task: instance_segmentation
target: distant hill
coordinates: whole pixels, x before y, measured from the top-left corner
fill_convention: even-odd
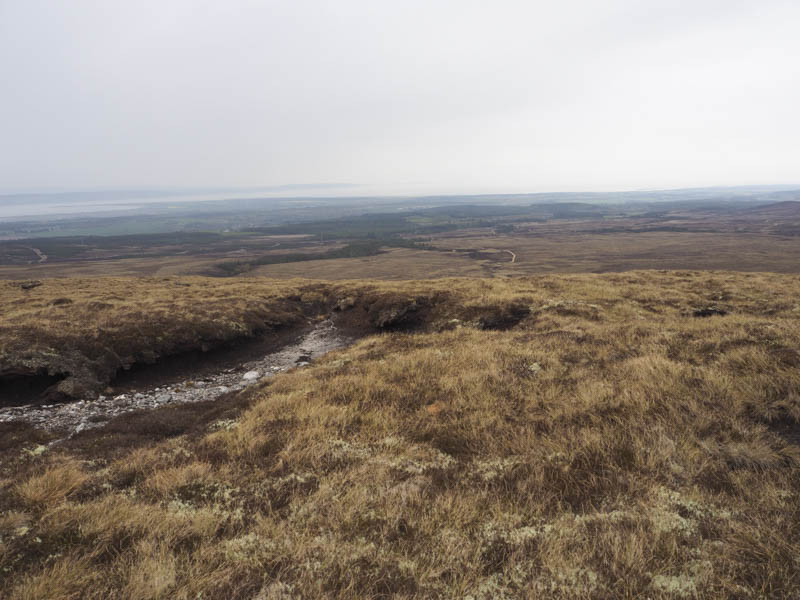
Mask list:
[[[789,200],[743,209],[741,212],[749,215],[776,218],[800,218],[800,201],[796,200]]]

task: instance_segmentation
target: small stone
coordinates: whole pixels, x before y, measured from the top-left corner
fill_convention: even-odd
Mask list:
[[[528,365],[528,369],[531,373],[535,375],[539,373],[542,369],[541,365],[537,362],[535,362]]]
[[[242,377],[243,380],[248,381],[254,381],[260,378],[260,374],[259,372],[254,370],[255,371],[249,371],[245,373]]]

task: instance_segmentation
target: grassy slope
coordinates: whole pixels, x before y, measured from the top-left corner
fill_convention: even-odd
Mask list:
[[[252,598],[329,597],[586,597],[796,597],[800,591],[800,445],[800,313],[798,277],[760,274],[639,272],[610,275],[552,276],[505,280],[449,280],[371,285],[353,282],[315,290],[343,306],[342,318],[370,318],[374,324],[416,324],[422,331],[371,336],[302,370],[280,375],[258,389],[240,418],[213,423],[205,431],[103,456],[84,443],[41,453],[16,446],[5,449],[0,494],[1,584],[9,597]],[[272,282],[207,282],[197,279],[195,287],[251,285],[246,295],[278,285]],[[693,318],[693,310],[711,305],[730,311],[725,317]],[[41,308],[36,318],[47,323],[51,309]],[[190,286],[177,295],[190,306],[189,294]]]

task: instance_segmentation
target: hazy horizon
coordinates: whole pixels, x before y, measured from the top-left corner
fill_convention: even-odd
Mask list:
[[[618,194],[699,190],[765,190],[800,190],[800,183],[755,183],[734,185],[711,185],[680,187],[649,187],[627,188],[615,186],[603,186],[591,188],[567,187],[560,189],[542,189],[518,191],[488,191],[424,193],[409,189],[404,193],[389,193],[381,191],[379,187],[360,184],[329,183],[238,186],[217,186],[145,185],[120,187],[70,188],[43,189],[39,188],[21,189],[0,189],[0,201],[10,198],[93,195],[112,194],[128,194],[135,198],[209,195],[224,197],[251,197],[308,199],[323,198],[327,199],[369,197],[402,198],[422,198],[428,196],[496,196],[568,194]]]
[[[796,34],[800,5],[787,0],[609,1],[570,0],[560,3],[503,1],[489,4],[451,1],[387,4],[353,0],[330,3],[303,1],[160,2],[0,0],[0,61],[4,110],[0,112],[0,194],[74,190],[193,188],[253,188],[347,182],[367,195],[406,195],[614,191],[781,184],[800,181],[799,149],[800,39]]]
[[[118,216],[126,212],[131,213],[157,209],[169,205],[173,208],[183,204],[196,208],[208,204],[226,205],[233,210],[236,202],[317,202],[328,203],[339,200],[347,204],[372,201],[380,203],[446,200],[451,201],[467,200],[484,204],[525,201],[535,203],[537,197],[546,202],[563,201],[587,201],[604,203],[647,202],[669,201],[679,195],[684,199],[705,200],[721,200],[726,192],[730,195],[727,200],[739,197],[742,201],[753,202],[755,194],[761,193],[768,197],[760,202],[780,201],[770,194],[792,192],[800,199],[800,184],[791,185],[719,186],[696,188],[622,190],[552,191],[511,194],[476,194],[401,195],[357,193],[364,188],[356,184],[324,186],[303,184],[255,188],[244,188],[122,189],[0,194],[0,221],[7,220],[76,217],[91,213],[98,217]],[[340,194],[309,195],[311,191],[329,190],[340,189]]]

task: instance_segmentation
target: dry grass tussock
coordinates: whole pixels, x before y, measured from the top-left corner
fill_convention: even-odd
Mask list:
[[[108,459],[85,450],[9,451],[0,480],[0,588],[8,598],[475,598],[798,598],[800,591],[800,280],[797,276],[643,272],[612,275],[389,284],[345,283],[329,292],[348,313],[400,324],[414,316],[417,331],[373,335],[306,368],[285,373],[262,385],[240,419],[212,425],[204,435],[173,437]],[[694,313],[708,307],[727,313],[701,318]],[[370,310],[359,299],[374,296]]]

